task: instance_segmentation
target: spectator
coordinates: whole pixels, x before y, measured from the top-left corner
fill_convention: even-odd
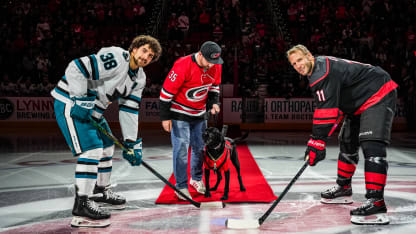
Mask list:
[[[47,75],[46,77],[46,75],[42,77],[42,81],[38,84],[37,89],[38,95],[43,96],[47,96],[49,95],[51,90],[53,89],[55,85],[50,82]]]
[[[37,37],[38,41],[42,41],[43,40],[50,34],[50,30],[51,30],[49,22],[47,17],[45,16],[41,16],[40,18],[40,22],[37,24],[36,29]]]
[[[183,40],[186,38],[187,38],[189,29],[189,18],[185,13],[183,10],[177,20],[177,27],[179,30],[181,34],[180,38],[178,39]]]
[[[0,94],[3,96],[16,96],[17,94],[17,85],[10,81],[9,76],[7,73],[4,73],[2,79],[2,80],[0,84]]]
[[[199,23],[201,32],[207,32],[211,31],[210,22],[211,24],[211,16],[207,13],[206,9],[203,9],[201,14],[199,16]]]
[[[19,95],[19,96],[26,97],[32,96],[36,96],[38,93],[37,85],[33,83],[32,82],[30,77],[20,77],[17,83],[17,87]]]
[[[167,27],[168,33],[168,37],[170,40],[174,40],[178,39],[178,20],[176,14],[177,13],[171,13],[170,18],[169,18]]]

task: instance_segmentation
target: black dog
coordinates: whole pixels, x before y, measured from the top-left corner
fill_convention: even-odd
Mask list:
[[[226,131],[227,126],[225,125],[223,128],[223,134],[218,129],[214,127],[210,127],[206,129],[202,136],[205,144],[206,145],[204,155],[204,168],[206,188],[205,197],[211,197],[210,191],[216,191],[220,182],[222,178],[221,172],[224,171],[225,179],[225,184],[224,193],[220,200],[228,200],[229,187],[230,175],[230,161],[232,162],[238,174],[238,178],[240,186],[240,191],[246,191],[242,179],[240,172],[240,166],[237,153],[235,140],[224,136]],[[217,181],[214,187],[210,188],[209,182],[210,174],[210,170],[214,170],[214,174],[217,173]]]

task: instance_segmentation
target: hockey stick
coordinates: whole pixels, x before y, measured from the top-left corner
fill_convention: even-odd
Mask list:
[[[225,223],[225,224],[227,228],[236,229],[254,229],[260,227],[262,224],[285,195],[307,167],[309,163],[308,157],[307,157],[303,165],[300,169],[295,176],[286,187],[282,193],[280,195],[274,202],[270,208],[257,220],[241,219],[227,219]]]
[[[163,181],[163,182],[174,190],[187,200],[196,207],[201,208],[223,208],[225,207],[225,203],[221,202],[213,202],[201,203],[193,200],[186,195],[178,189],[171,183],[167,180],[143,160],[142,159],[141,164],[145,167],[156,176]],[[125,152],[127,152],[131,151],[122,144],[115,136],[110,133],[96,122],[94,119],[90,118],[90,121],[93,125],[95,127],[110,139]]]

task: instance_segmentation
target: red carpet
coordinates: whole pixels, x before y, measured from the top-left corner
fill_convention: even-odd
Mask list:
[[[237,148],[240,163],[241,173],[246,190],[244,192],[239,190],[239,184],[236,171],[233,165],[231,166],[229,199],[223,202],[269,202],[273,201],[277,198],[262,174],[251,153],[246,145],[238,145]],[[223,174],[223,178],[216,192],[211,190],[212,198],[205,198],[203,194],[199,194],[191,187],[188,188],[193,200],[200,202],[215,201],[219,201],[224,191],[224,184],[225,178]],[[159,196],[155,203],[158,204],[188,204],[188,201],[183,201],[178,199],[173,189],[166,185]],[[210,185],[214,185],[218,176],[211,171],[210,181]],[[175,185],[175,179],[173,173],[168,181]],[[188,164],[188,178],[190,176],[189,163]]]

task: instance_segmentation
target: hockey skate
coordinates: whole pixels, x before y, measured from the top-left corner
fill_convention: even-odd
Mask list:
[[[126,205],[126,199],[122,196],[113,192],[111,189],[114,186],[110,185],[105,187],[101,187],[96,185],[93,191],[94,195],[98,195],[90,198],[95,201],[101,208],[117,210],[120,210],[125,209]],[[102,194],[102,196],[101,196],[98,194]]]
[[[352,196],[352,190],[351,186],[346,186],[342,187],[342,186],[337,185],[321,193],[321,203],[328,204],[349,204],[353,203]]]
[[[73,210],[72,209],[73,218],[71,222],[71,227],[106,227],[110,225],[110,218],[111,214],[110,213],[99,208],[97,204],[87,196],[80,196],[76,194]]]
[[[386,216],[387,210],[386,206],[384,200],[385,199],[375,198],[371,198],[366,201],[366,203],[359,207],[355,209],[350,211],[351,217],[351,223],[361,225],[367,224],[374,225],[384,225],[389,224],[389,219],[387,215]]]

